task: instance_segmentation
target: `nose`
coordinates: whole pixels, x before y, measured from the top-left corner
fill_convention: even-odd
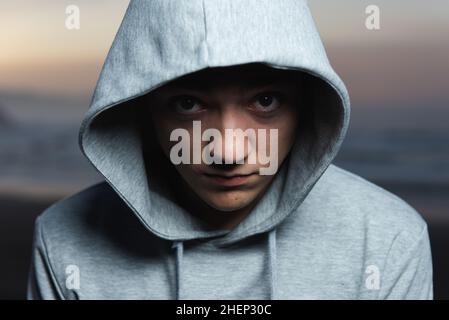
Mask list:
[[[212,141],[211,148],[216,162],[227,165],[242,164],[245,162],[252,149],[252,144],[247,135],[246,127],[244,121],[244,117],[232,108],[224,108],[225,110],[221,113],[220,126],[221,127],[217,128],[221,135],[221,143],[217,141]]]

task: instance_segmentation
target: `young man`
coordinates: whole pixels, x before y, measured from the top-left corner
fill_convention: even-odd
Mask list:
[[[83,153],[106,180],[49,207],[37,220],[28,294],[29,299],[427,299],[433,298],[431,254],[426,224],[417,212],[397,197],[359,177],[331,164],[343,141],[349,122],[349,98],[345,86],[330,65],[305,0],[148,1],[137,0],[131,2],[105,63],[90,108],[80,129],[80,145]]]

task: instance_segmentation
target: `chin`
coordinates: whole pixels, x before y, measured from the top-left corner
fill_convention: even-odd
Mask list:
[[[214,195],[208,198],[206,202],[212,207],[217,210],[221,211],[224,213],[231,213],[238,210],[242,209],[248,206],[252,202],[253,198],[244,193],[246,192],[238,191],[240,192],[222,192],[218,195]]]

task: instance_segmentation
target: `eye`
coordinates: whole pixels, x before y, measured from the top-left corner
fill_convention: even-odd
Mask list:
[[[280,94],[279,94],[275,92],[265,92],[256,96],[256,98],[254,104],[254,108],[258,111],[264,112],[268,112],[273,111],[277,109],[281,106],[281,101]]]
[[[189,114],[198,112],[202,110],[202,108],[199,102],[196,98],[192,96],[185,95],[183,96],[179,96],[172,99],[171,105],[174,109],[177,112],[185,114]]]

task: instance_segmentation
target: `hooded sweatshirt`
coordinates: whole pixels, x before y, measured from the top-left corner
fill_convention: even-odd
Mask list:
[[[433,299],[431,254],[426,223],[416,211],[401,199],[360,177],[331,164],[342,144],[349,123],[350,101],[344,83],[331,67],[306,1],[298,0],[132,0],[105,61],[88,111],[82,123],[79,134],[80,149],[92,165],[104,177],[103,181],[59,201],[45,210],[36,220],[32,261],[29,277],[28,299]],[[211,230],[174,200],[170,186],[153,177],[151,154],[145,155],[136,107],[139,98],[173,80],[206,68],[240,65],[255,62],[262,63],[269,67],[300,72],[307,76],[308,107],[312,116],[306,128],[295,141],[288,158],[279,169],[267,191],[250,213],[233,230]]]

